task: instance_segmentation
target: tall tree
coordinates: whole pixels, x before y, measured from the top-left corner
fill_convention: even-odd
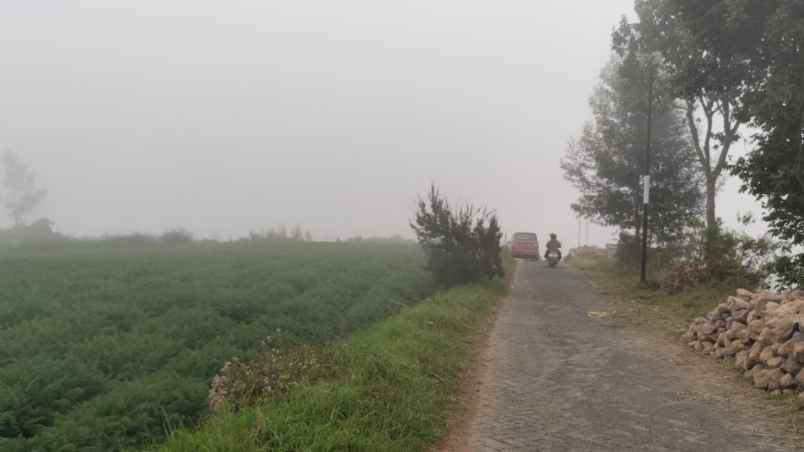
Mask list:
[[[657,52],[662,56],[662,67],[666,74],[671,94],[679,99],[698,164],[704,177],[706,193],[706,222],[709,227],[717,225],[716,197],[735,142],[739,139],[738,131],[743,122],[737,115],[740,106],[740,91],[742,84],[741,63],[732,46],[726,42],[715,43],[719,47],[716,53],[710,49],[711,44],[696,38],[691,30],[702,17],[679,14],[677,2],[673,0],[636,0],[636,11],[640,21],[636,24],[627,24],[624,20],[614,35],[614,46],[622,53],[637,42],[642,51]]]
[[[28,215],[46,198],[47,190],[37,188],[33,172],[21,159],[15,152],[8,150],[3,155],[3,177],[2,181],[4,189],[3,198],[5,207],[15,226],[23,226]]]
[[[760,199],[768,213],[765,218],[775,235],[799,245],[804,243],[804,3],[800,0],[671,0],[671,5],[675,14],[684,18],[693,39],[711,54],[711,58],[729,61],[732,56],[736,56],[733,72],[725,75],[739,80],[741,89],[739,116],[758,131],[753,137],[754,148],[737,162],[735,171],[743,181],[743,190],[752,193]],[[804,254],[798,256],[796,265],[787,266],[795,276],[787,281],[804,284]]]
[[[581,215],[602,224],[614,226],[637,233],[641,232],[643,196],[640,176],[644,173],[648,99],[648,63],[635,52],[628,52],[622,57],[616,56],[601,75],[601,83],[590,101],[595,119],[585,126],[579,138],[570,144],[567,154],[562,163],[566,178],[580,191],[580,197],[572,208]],[[673,102],[665,97],[654,99],[651,146],[653,151],[651,210],[653,219],[649,232],[653,242],[661,244],[670,242],[678,238],[688,226],[695,223],[701,215],[703,198],[700,177],[695,165],[695,154],[684,133],[684,124]],[[664,83],[662,74],[658,73],[658,86]]]
[[[754,137],[755,147],[736,165],[736,172],[744,182],[743,189],[760,198],[768,213],[765,218],[775,235],[799,245],[804,244],[804,2],[788,0],[766,0],[761,2],[755,1],[729,2],[729,10],[734,26],[754,24],[753,43],[745,47],[745,59],[751,72],[750,85],[744,97],[745,114],[759,131]],[[804,284],[804,253],[782,263],[784,277],[789,284]]]

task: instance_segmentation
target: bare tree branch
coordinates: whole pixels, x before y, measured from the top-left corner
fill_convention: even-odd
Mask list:
[[[705,170],[708,178],[712,174],[711,155],[711,143],[713,132],[713,124],[714,120],[713,117],[715,113],[713,109],[714,100],[704,101],[703,95],[701,98],[701,102],[707,122],[703,149],[706,160],[706,165]]]
[[[708,162],[701,146],[700,138],[694,115],[695,114],[696,102],[694,99],[689,99],[685,101],[686,105],[686,116],[692,139],[694,149],[701,163],[705,168],[708,167]]]
[[[739,121],[734,120],[734,125],[732,125],[732,108],[731,110],[732,99],[725,99],[720,103],[723,107],[722,114],[724,136],[721,141],[721,145],[722,145],[718,162],[713,172],[715,177],[719,177],[726,165],[731,146],[733,143],[735,138],[736,130],[739,126]]]

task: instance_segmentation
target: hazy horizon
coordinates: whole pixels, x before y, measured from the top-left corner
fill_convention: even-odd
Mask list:
[[[559,2],[457,2],[291,1],[227,3],[179,0],[164,2],[79,1],[47,2],[4,3],[0,17],[0,96],[0,149],[15,150],[30,164],[49,197],[33,217],[51,217],[60,232],[83,236],[137,232],[156,233],[183,226],[199,236],[226,239],[277,226],[300,224],[322,240],[357,235],[411,235],[408,226],[418,196],[434,181],[450,199],[496,209],[506,233],[529,229],[543,236],[555,231],[574,247],[578,223],[569,206],[577,194],[564,180],[559,164],[568,142],[591,116],[587,101],[610,54],[610,32],[623,14],[632,14],[632,0]],[[733,180],[719,198],[720,215],[730,224],[738,211],[760,212],[752,198],[737,195]],[[589,241],[603,245],[611,236],[610,229],[592,226]]]

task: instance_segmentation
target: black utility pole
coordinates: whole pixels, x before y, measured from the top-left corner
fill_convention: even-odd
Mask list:
[[[645,165],[643,181],[644,196],[643,203],[642,248],[641,273],[641,281],[644,285],[647,281],[648,240],[649,215],[650,193],[651,144],[652,136],[653,87],[654,81],[653,66],[652,61],[648,63],[648,98],[647,131],[647,138],[645,160]]]

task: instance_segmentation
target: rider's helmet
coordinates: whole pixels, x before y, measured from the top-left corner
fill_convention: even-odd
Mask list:
[[[551,233],[550,236],[551,239],[553,240],[557,239],[557,234],[553,233]]]

